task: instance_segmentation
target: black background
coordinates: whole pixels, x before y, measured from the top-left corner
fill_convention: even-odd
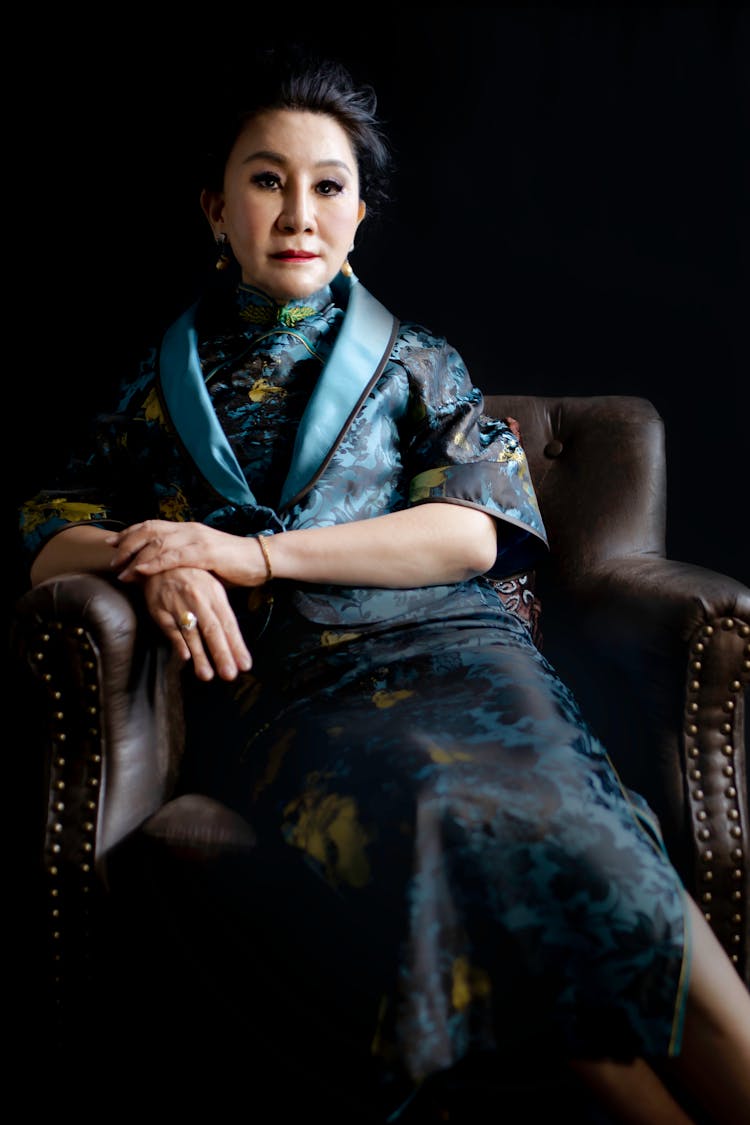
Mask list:
[[[236,67],[250,44],[289,36],[340,57],[361,81],[373,82],[395,153],[394,203],[380,224],[364,228],[351,262],[360,278],[393,312],[445,334],[464,356],[475,382],[487,393],[630,394],[650,397],[666,421],[668,465],[668,554],[750,581],[749,513],[748,178],[750,42],[747,6],[398,8],[391,11],[331,4],[260,12],[252,5],[170,16],[157,34],[147,13],[44,23],[44,41],[26,53],[16,93],[23,123],[8,179],[20,243],[12,274],[25,322],[8,326],[8,336],[21,344],[12,380],[12,491],[17,500],[45,481],[50,468],[73,442],[84,420],[159,328],[180,311],[214,258],[211,236],[187,173],[195,108],[225,70]]]

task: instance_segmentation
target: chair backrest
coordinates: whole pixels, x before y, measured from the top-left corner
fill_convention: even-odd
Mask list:
[[[666,523],[666,464],[664,423],[653,404],[645,398],[623,395],[550,397],[525,395],[486,395],[484,408],[487,415],[517,420],[552,550],[546,566],[562,583],[612,557],[643,554],[665,556]]]

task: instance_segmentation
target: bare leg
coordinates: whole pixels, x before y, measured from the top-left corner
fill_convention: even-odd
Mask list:
[[[719,1125],[746,1125],[750,1120],[750,994],[696,904],[689,900],[693,935],[693,952],[688,999],[681,1055],[668,1063],[677,1080]]]
[[[573,1070],[595,1094],[603,1107],[625,1125],[688,1125],[695,1120],[680,1103],[680,1091],[686,1093],[707,1120],[718,1125],[747,1125],[750,1120],[750,994],[696,904],[688,900],[692,929],[692,960],[681,1053],[661,1067],[664,1080],[641,1058],[627,1064],[606,1060],[575,1060],[570,1064]]]
[[[601,1107],[609,1112],[614,1120],[627,1125],[695,1125],[694,1119],[680,1105],[664,1083],[644,1060],[637,1059],[629,1064],[607,1060],[575,1060],[570,1064],[573,1070],[592,1091]]]

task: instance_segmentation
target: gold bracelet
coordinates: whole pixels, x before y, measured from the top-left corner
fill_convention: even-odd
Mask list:
[[[266,571],[266,581],[271,581],[273,578],[272,566],[268,549],[264,541],[265,536],[261,535],[256,536],[265,561]]]

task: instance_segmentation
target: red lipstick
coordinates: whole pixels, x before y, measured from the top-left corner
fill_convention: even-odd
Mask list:
[[[271,256],[276,259],[294,261],[298,260],[303,261],[318,257],[317,255],[309,252],[297,250],[287,250]]]

